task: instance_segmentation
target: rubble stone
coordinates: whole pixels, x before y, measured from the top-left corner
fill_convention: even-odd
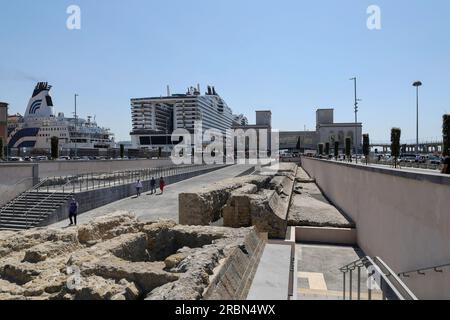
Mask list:
[[[261,252],[252,248],[264,246],[264,241],[258,237],[254,228],[235,229],[218,227],[192,226],[181,226],[172,221],[141,222],[128,213],[120,212],[96,219],[85,225],[77,228],[63,229],[42,228],[14,233],[8,232],[0,233],[0,299],[11,300],[115,300],[158,299],[206,299],[205,292],[215,292],[211,279],[219,283],[231,270],[222,270],[223,261],[234,261],[244,245],[249,248],[248,258],[239,260],[243,264],[241,268],[246,269],[248,263],[258,265]],[[234,276],[238,281],[251,282],[254,274],[239,272]],[[228,292],[224,297],[217,294],[213,297],[224,299],[235,299],[240,292]]]

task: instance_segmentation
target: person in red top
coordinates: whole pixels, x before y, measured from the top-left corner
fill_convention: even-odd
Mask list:
[[[159,182],[159,186],[161,191],[161,194],[163,194],[165,185],[165,182],[163,177],[161,177]]]

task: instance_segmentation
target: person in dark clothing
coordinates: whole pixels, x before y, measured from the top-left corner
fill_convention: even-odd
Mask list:
[[[69,203],[69,214],[70,226],[75,225],[77,225],[77,216],[79,204],[78,203],[73,196]]]
[[[450,174],[450,158],[448,155],[444,160],[444,168],[443,166],[442,173],[445,174]]]
[[[163,177],[161,177],[159,183],[161,194],[163,194],[165,185],[165,182]]]
[[[154,193],[156,194],[156,181],[154,177],[153,176],[150,182],[150,188],[151,194],[155,194]]]

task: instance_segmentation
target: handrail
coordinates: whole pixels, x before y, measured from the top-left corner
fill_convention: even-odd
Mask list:
[[[390,283],[392,283],[393,287],[401,296],[403,301],[404,300],[417,300],[417,298],[413,293],[401,280],[381,258],[375,256],[374,260],[376,264],[389,280]]]
[[[349,272],[349,299],[353,300],[353,271],[357,269],[357,299],[361,299],[361,270],[363,267],[367,268],[371,267],[373,272],[367,276],[372,277],[377,273],[379,281],[377,284],[382,293],[382,299],[417,300],[417,298],[392,270],[391,270],[381,258],[377,257],[372,258],[368,256],[366,256],[344,266],[339,269],[343,275],[343,299],[346,300],[346,276]],[[372,287],[367,287],[369,300],[372,300]]]
[[[439,265],[431,267],[423,268],[418,269],[404,272],[401,272],[397,274],[400,277],[409,278],[410,276],[408,275],[415,273],[416,273],[420,275],[426,275],[425,271],[426,272],[429,271],[433,271],[437,273],[442,273],[445,271],[441,269],[443,268],[450,267],[450,263],[448,264]]]
[[[27,229],[29,225],[28,220],[28,213],[41,204],[47,200],[52,197],[56,194],[60,194],[62,192],[55,191],[49,195],[36,204],[31,208],[27,210],[24,214],[26,219],[26,223]],[[63,191],[64,189],[64,187],[71,183],[71,181],[68,181],[63,187]],[[43,214],[42,213],[39,217],[39,218],[43,216]],[[65,194],[64,190],[63,193],[64,194]],[[68,193],[69,195],[71,194],[69,193]]]
[[[0,215],[4,210],[9,208],[17,202],[17,201],[22,199],[27,194],[37,189],[46,182],[50,178],[47,178],[37,184],[31,188],[21,193],[9,202],[2,207],[0,209]],[[27,178],[22,180],[20,181],[24,181],[31,178]],[[16,185],[19,183],[20,183],[19,181]]]
[[[87,188],[89,188],[89,175],[91,175],[93,181],[97,181],[103,175],[108,175],[108,179],[112,178],[115,186],[118,179],[119,185],[128,183],[135,178],[144,176],[150,178],[150,176],[157,174],[166,175],[188,173],[203,170],[208,165],[180,165],[177,166],[141,169],[109,172],[101,172],[86,174],[87,178]],[[65,184],[53,185],[53,189],[51,194],[49,194],[49,185],[47,188],[47,196],[34,205],[21,215],[26,217],[26,227],[28,228],[30,225],[28,216],[31,211],[46,201],[52,198],[56,194],[66,194],[65,190],[68,190],[67,194],[73,194],[75,190],[79,178],[85,176],[85,174],[80,175],[53,177],[47,177],[32,188],[24,192],[8,203],[7,205],[0,209],[0,223],[10,221],[14,218],[7,219],[3,219],[2,214],[3,211],[11,207],[15,208],[16,203],[22,199],[28,194],[36,190],[39,190],[46,183],[54,181],[58,181],[57,178],[62,178]],[[40,213],[39,218],[43,216],[46,213]],[[73,185],[73,188],[66,188],[70,185]],[[101,183],[99,183],[97,187],[101,188]],[[218,165],[220,168],[226,165]],[[103,186],[107,186],[105,182]],[[69,191],[73,189],[73,193]],[[96,187],[94,184],[94,190]]]

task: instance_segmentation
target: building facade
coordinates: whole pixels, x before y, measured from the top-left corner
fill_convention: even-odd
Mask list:
[[[334,109],[318,109],[316,112],[316,130],[314,131],[280,132],[280,150],[298,151],[303,152],[311,150],[317,150],[317,144],[330,142],[330,148],[333,149],[336,141],[339,141],[339,150],[345,150],[345,140],[347,137],[351,137],[353,151],[357,148],[359,153],[361,153],[362,147],[362,123],[334,123]]]
[[[202,125],[202,131],[210,129],[216,129],[225,135],[227,130],[231,128],[233,124],[234,117],[231,110],[226,103],[217,93],[214,87],[209,86],[207,91],[203,96],[200,92],[200,88],[191,87],[185,94],[175,94],[162,97],[155,97],[131,99],[131,108],[133,128],[131,134],[133,146],[140,149],[155,149],[162,148],[168,151],[172,148],[171,136],[173,131],[177,129],[184,129],[194,135],[195,121],[201,121]]]

